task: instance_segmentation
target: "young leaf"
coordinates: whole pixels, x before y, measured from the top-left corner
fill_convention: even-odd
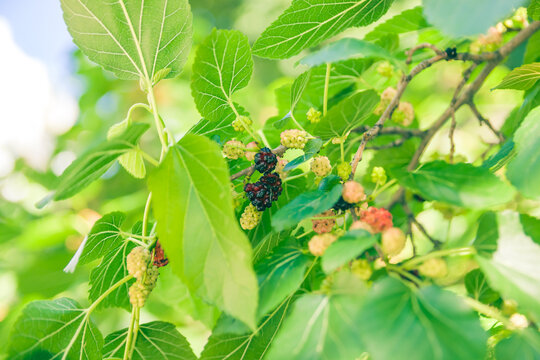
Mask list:
[[[86,310],[82,308],[76,301],[66,298],[60,298],[55,300],[46,300],[30,302],[23,310],[22,314],[14,325],[8,353],[10,359],[61,359],[102,360],[101,352],[103,344],[103,339],[99,330],[91,320]]]
[[[428,199],[443,202],[457,206],[473,208],[485,208],[506,203],[514,197],[514,190],[487,169],[463,163],[455,164],[450,164],[443,161],[435,161],[425,164],[413,172],[398,169],[391,171],[402,185]]]
[[[353,1],[347,0],[306,0],[302,1],[294,1],[288,9],[262,33],[253,46],[254,55],[268,58],[281,59],[288,58],[297,54],[304,49],[318,44],[322,41],[337,34],[350,27],[357,26],[365,26],[379,19],[389,8],[394,0],[357,0]]]
[[[176,329],[174,325],[166,322],[158,321],[154,321],[140,325],[138,334],[134,348],[133,356],[129,359],[136,360],[169,360],[173,359],[190,360],[195,360],[196,358],[187,340]],[[123,358],[128,329],[127,328],[107,335],[103,351],[104,357],[116,357]]]
[[[134,177],[140,179],[144,178],[146,175],[146,169],[141,149],[137,148],[130,150],[118,158],[119,162],[125,170],[129,173]]]
[[[423,17],[423,9],[420,5],[416,7],[406,10],[382,23],[377,26],[364,37],[365,40],[372,41],[379,39],[387,35],[400,34],[420,30],[430,26]]]
[[[478,223],[478,228],[476,233],[476,237],[472,245],[477,249],[478,253],[484,255],[482,256],[490,257],[492,253],[496,251],[497,247],[497,243],[499,236],[498,230],[497,219],[496,214],[492,212],[486,212],[479,218]]]
[[[104,142],[100,145],[84,154],[75,160],[63,173],[59,179],[59,183],[55,192],[44,199],[38,205],[38,207],[43,207],[51,200],[61,200],[66,199],[76,194],[104,174],[117,158],[134,148],[139,139],[149,127],[149,124],[140,123],[136,123],[131,126],[121,135],[113,139]]]
[[[371,90],[366,90],[355,94],[349,97],[330,109],[325,117],[322,118],[313,131],[313,134],[320,137],[325,140],[335,137],[341,137],[347,135],[352,129],[361,125],[371,114],[379,102],[379,97],[375,91]]]
[[[250,46],[247,37],[238,31],[214,29],[210,35],[203,42],[198,49],[193,67],[193,74],[191,88],[197,108],[203,117],[211,121],[219,121],[225,118],[233,117],[231,121],[235,119],[231,114],[236,115],[232,95],[238,90],[247,86],[253,72],[253,63]]]
[[[425,287],[415,291],[396,279],[388,277],[376,282],[368,294],[362,307],[362,312],[358,321],[361,331],[361,337],[373,359],[383,359],[410,360],[412,355],[415,360],[452,359],[483,359],[485,355],[487,335],[481,326],[478,316],[464,304],[458,296],[434,286]]]
[[[507,89],[526,90],[532,87],[540,78],[540,62],[535,62],[537,63],[526,64],[512,70],[494,89]]]
[[[83,264],[87,263],[105,256],[120,246],[122,242],[122,236],[120,227],[127,217],[123,212],[113,212],[103,216],[103,217],[96,221],[87,237],[79,262]]]
[[[250,246],[246,237],[238,225],[233,209],[227,165],[218,146],[210,140],[197,135],[185,135],[177,145],[171,148],[161,164],[149,177],[148,184],[153,196],[152,202],[157,224],[157,232],[175,273],[180,276],[192,291],[249,326],[254,327],[257,302],[257,285],[251,262],[252,255]]]
[[[536,243],[540,245],[540,219],[524,214],[520,214],[520,220],[524,233],[532,239]]]
[[[492,289],[488,284],[486,279],[484,275],[480,269],[475,269],[466,274],[464,279],[464,283],[468,294],[473,298],[483,303],[488,304],[492,303],[499,299],[500,295]]]
[[[89,58],[122,79],[145,79],[150,82],[157,73],[163,78],[162,69],[170,69],[165,78],[172,78],[180,73],[190,50],[192,38],[192,17],[188,0],[155,0],[148,4],[143,1],[61,0],[65,21],[74,41]]]
[[[284,166],[284,171],[289,171],[294,169],[303,163],[309,160],[315,156],[320,150],[324,142],[320,139],[315,138],[308,141],[304,148],[304,154],[292,160]]]
[[[351,230],[341,237],[327,249],[322,258],[322,267],[326,274],[330,273],[347,262],[354,259],[372,246],[377,240],[376,236],[363,230]]]
[[[277,306],[288,296],[293,294],[303,282],[304,274],[308,263],[309,257],[298,249],[290,247],[281,247],[274,251],[272,255],[258,264],[255,269],[259,282],[259,298],[258,317],[262,317]]]

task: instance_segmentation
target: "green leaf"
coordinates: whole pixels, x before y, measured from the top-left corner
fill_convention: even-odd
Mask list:
[[[335,242],[331,244],[322,257],[322,267],[325,273],[330,273],[347,262],[354,259],[372,246],[377,240],[378,237],[363,230],[351,230],[341,237]]]
[[[296,106],[300,100],[306,88],[310,81],[311,75],[311,70],[308,70],[297,77],[293,83],[291,88],[290,99],[290,111],[293,112]]]
[[[494,89],[507,89],[526,90],[532,87],[540,78],[540,62],[535,62],[537,63],[526,64],[517,68],[513,69]]]
[[[500,295],[492,289],[488,284],[482,271],[478,269],[474,269],[465,275],[464,282],[468,294],[473,298],[483,303],[488,304],[492,303],[499,299]]]
[[[210,35],[206,38],[197,51],[193,69],[191,89],[197,108],[203,117],[211,121],[218,121],[235,114],[232,96],[236,91],[247,86],[253,72],[253,62],[247,37],[238,31],[214,29]]]
[[[523,228],[524,233],[532,239],[536,243],[540,245],[540,219],[524,214],[520,214],[520,221]]]
[[[540,322],[540,273],[537,268],[540,263],[540,246],[532,241],[523,231],[519,218],[519,214],[507,211],[498,214],[499,238],[497,250],[490,260],[482,256],[477,256],[477,260],[491,287],[501,294],[503,298],[515,300],[521,308],[527,311],[529,316],[536,322]]]
[[[540,199],[540,188],[537,181],[540,177],[540,106],[532,110],[523,121],[521,125],[515,134],[514,139],[517,154],[513,160],[508,165],[506,175],[510,182],[525,196],[534,199]]]
[[[136,149],[130,150],[118,158],[119,162],[125,170],[129,173],[134,177],[140,179],[144,178],[146,175],[146,169],[144,161],[144,158],[142,154],[142,150],[138,148],[134,148]]]
[[[165,77],[172,78],[179,74],[188,57],[192,39],[192,17],[188,0],[156,0],[149,4],[140,1],[70,0],[61,0],[65,21],[74,41],[89,58],[122,79],[144,79],[151,81],[159,71],[167,68],[171,69]]]
[[[301,194],[285,206],[277,211],[272,218],[272,226],[277,231],[281,231],[287,228],[297,225],[299,221],[304,219],[321,213],[331,208],[338,200],[341,195],[342,189],[342,185],[338,184],[333,187],[330,191],[317,190]]]
[[[491,212],[487,212],[480,217],[478,221],[478,227],[475,240],[474,239],[473,245],[477,250],[479,254],[489,257],[496,251],[497,247],[497,242],[499,237],[497,219],[495,213]]]
[[[129,359],[136,360],[170,360],[174,359],[189,360],[195,360],[196,358],[187,340],[176,329],[174,325],[166,322],[158,321],[154,321],[140,325],[138,334],[134,348],[133,356]],[[104,357],[123,357],[127,338],[128,328],[106,335],[103,351]]]
[[[257,304],[257,285],[251,262],[252,255],[249,243],[237,222],[232,205],[228,168],[217,144],[206,138],[195,135],[185,135],[178,144],[170,149],[159,167],[149,175],[148,186],[153,195],[153,204],[154,214],[157,221],[157,232],[175,273],[182,278],[190,290],[251,327],[255,326],[255,315]]]
[[[139,139],[149,127],[149,124],[137,123],[131,126],[121,135],[113,139],[104,142],[76,159],[63,173],[60,177],[56,191],[38,203],[37,207],[43,207],[51,200],[62,200],[71,197],[102,176],[115,161],[119,157],[134,148]]]
[[[423,9],[420,5],[414,8],[406,10],[382,23],[377,26],[364,37],[365,40],[372,41],[380,39],[388,35],[400,34],[420,30],[430,26],[423,17]]]
[[[540,335],[536,332],[530,329],[526,329],[521,332],[514,333],[509,337],[498,342],[495,347],[495,359],[500,360],[540,360]]]
[[[327,46],[313,53],[312,53],[300,60],[300,63],[309,66],[317,66],[323,64],[346,60],[353,58],[376,59],[386,59],[398,66],[402,66],[387,50],[380,46],[369,42],[353,38],[345,38],[334,42]]]
[[[514,143],[512,140],[508,140],[501,146],[500,150],[482,163],[482,167],[489,169],[493,172],[495,172],[504,166],[515,156]]]
[[[359,322],[363,341],[366,345],[371,358],[377,359],[409,360],[414,353],[414,360],[438,360],[466,359],[475,360],[485,358],[487,335],[482,328],[478,317],[457,295],[434,286],[424,287],[418,290],[412,289],[396,279],[388,277],[375,283],[364,302]]]
[[[304,148],[304,154],[292,160],[284,166],[284,171],[289,171],[294,169],[303,163],[309,160],[315,156],[320,150],[324,142],[320,139],[316,138],[314,139],[310,139],[306,144]]]
[[[389,8],[393,0],[306,0],[302,1],[294,1],[288,9],[262,33],[253,46],[253,51],[255,55],[268,58],[281,59],[288,58],[299,53],[303,49],[317,45],[322,41],[337,34],[350,27],[366,26],[380,18]]]
[[[528,0],[455,0],[450,2],[445,0],[423,0],[424,11],[427,21],[447,34],[455,37],[475,35],[486,33],[490,26],[495,26],[497,22],[501,21],[515,9],[526,4]]]
[[[122,242],[122,232],[120,227],[127,217],[123,212],[113,212],[103,216],[103,217],[96,221],[88,235],[81,254],[80,263],[84,264],[102,257],[108,254],[120,246]]]
[[[22,314],[15,323],[10,339],[9,358],[14,360],[19,359],[61,359],[102,360],[101,351],[103,344],[103,339],[101,334],[86,312],[76,301],[66,298],[60,298],[55,300],[46,300],[30,302],[23,310]]]
[[[287,297],[293,294],[303,282],[304,275],[309,259],[310,258],[297,248],[287,247],[282,247],[275,250],[271,256],[258,263],[255,269],[259,282],[259,300],[258,315],[260,318],[276,307]]]
[[[528,16],[532,18],[534,20],[540,20],[540,1],[538,0],[531,0],[531,2],[527,10],[527,12]]]
[[[278,334],[268,353],[267,360],[280,360],[284,359],[307,360],[328,359],[353,360],[359,358],[365,349],[360,340],[361,336],[359,318],[361,306],[366,290],[362,282],[349,273],[341,273],[329,294],[309,294],[301,296],[294,304],[291,313],[286,319],[281,330]]]
[[[313,131],[313,134],[320,137],[325,140],[335,137],[340,137],[344,136],[354,128],[363,124],[365,120],[369,117],[379,102],[379,97],[375,91],[371,90],[366,90],[355,94],[349,97],[330,109],[325,117],[322,118]]]
[[[450,164],[443,161],[434,161],[423,165],[415,171],[409,172],[402,169],[391,171],[401,184],[410,190],[419,194],[426,199],[444,202],[456,206],[474,208],[485,208],[510,202],[514,195],[514,190],[487,169],[463,163],[455,164]]]

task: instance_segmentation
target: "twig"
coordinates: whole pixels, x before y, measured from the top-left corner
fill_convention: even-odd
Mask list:
[[[405,138],[416,137],[423,137],[428,132],[416,129],[397,127],[386,127],[379,130],[379,135],[400,135]],[[370,130],[371,127],[367,126],[361,126],[352,130],[352,132],[362,133]]]
[[[442,242],[438,240],[431,237],[424,227],[416,218],[406,202],[402,201],[401,203],[409,221],[413,222],[424,235],[431,241],[434,246],[435,249],[439,249],[442,244]],[[414,248],[414,243],[413,246]]]
[[[230,179],[231,181],[239,178],[245,175],[250,176],[254,173],[255,169],[255,165],[253,165],[240,171],[232,175],[231,175]],[[285,146],[281,145],[272,150],[272,152],[278,156],[282,156],[285,152],[287,149]]]
[[[450,144],[449,163],[452,164],[454,159],[455,145],[454,137],[455,131],[457,124],[456,122],[455,113],[452,113],[451,118],[452,119],[450,128],[449,133]]]
[[[432,50],[438,55],[444,55],[445,53],[439,49],[434,45],[429,43],[422,43],[412,48],[406,52],[407,57],[406,64],[410,64],[412,61],[412,57],[416,51],[428,48]]]
[[[399,139],[383,145],[366,146],[366,149],[373,150],[379,150],[397,147],[401,146],[406,140],[405,138],[399,138]]]
[[[480,125],[485,124],[493,133],[498,138],[500,143],[504,142],[505,138],[504,137],[500,132],[495,129],[488,119],[483,116],[479,111],[475,103],[471,101],[467,103],[473,113],[477,118],[479,121]]]

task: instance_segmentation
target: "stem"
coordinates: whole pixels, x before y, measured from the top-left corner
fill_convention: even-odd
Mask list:
[[[327,112],[328,98],[328,92],[330,77],[331,68],[331,64],[327,63],[326,69],[325,82],[324,88],[323,107],[323,116],[326,116]]]
[[[301,130],[305,131],[307,132],[303,127],[296,119],[294,116],[294,115],[291,111],[291,118],[296,126]]]
[[[142,226],[142,233],[141,233],[143,238],[146,236],[147,230],[148,219],[152,197],[152,193],[150,192],[147,199],[144,211]]]
[[[340,143],[341,162],[343,163],[344,161],[344,143],[342,140]]]
[[[150,155],[144,151],[142,150],[140,150],[141,154],[142,154],[143,158],[153,165],[155,167],[157,167],[159,165],[159,161],[158,161],[155,159]]]
[[[132,114],[132,113],[135,109],[142,108],[146,110],[151,113],[152,113],[152,111],[150,107],[147,104],[143,103],[135,103],[129,108],[127,113],[126,118],[128,121],[129,124]]]
[[[122,285],[133,278],[132,274],[127,276],[123,278],[113,285],[98,298],[94,301],[88,309],[86,309],[87,314],[90,314],[99,304],[102,301],[115,290]]]
[[[140,308],[136,306],[135,311],[135,319],[133,329],[133,334],[131,347],[129,353],[129,359],[131,359],[135,348],[139,330],[140,326],[139,324],[140,322]]]
[[[483,303],[469,297],[465,297],[464,299],[467,304],[476,311],[496,320],[503,324],[507,328],[512,329],[513,327],[510,321],[505,317],[495,308]]]
[[[165,127],[162,120],[159,116],[157,105],[154,93],[153,88],[149,80],[147,81],[148,93],[148,98],[154,119],[159,138],[162,146],[162,150],[160,160],[161,161],[163,157],[168,146],[165,136],[164,131],[165,131]]]
[[[126,342],[126,346],[124,351],[123,360],[128,360],[130,357],[130,349],[132,348],[133,338],[133,331],[135,319],[135,313],[137,308],[133,306],[131,317],[130,324],[128,328],[128,332]]]
[[[306,176],[309,173],[303,173],[301,174],[300,174],[293,176],[288,177],[284,180],[282,181],[285,182],[289,181]]]
[[[432,252],[427,254],[410,260],[404,263],[402,266],[405,269],[412,269],[417,265],[429,259],[451,255],[466,255],[475,254],[476,250],[472,247],[463,247],[461,248],[445,249]]]
[[[371,195],[371,197],[373,200],[379,195],[387,189],[395,184],[398,181],[395,179],[393,179],[389,181],[384,185],[377,189],[377,187]],[[377,185],[378,187],[378,184]]]

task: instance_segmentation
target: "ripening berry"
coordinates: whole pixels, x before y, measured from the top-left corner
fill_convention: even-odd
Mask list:
[[[246,147],[245,156],[248,161],[254,161],[256,152],[252,150],[257,149],[259,148],[257,143],[254,141],[251,142],[246,145]]]
[[[406,241],[406,237],[402,230],[396,227],[392,227],[383,231],[381,239],[381,248],[384,254],[391,257],[399,254],[404,249]]]
[[[239,116],[232,122],[232,126],[235,131],[239,132],[243,132],[253,124],[253,122],[249,117],[245,116]]]
[[[392,220],[392,216],[388,210],[381,208],[369,207],[368,209],[361,211],[360,220],[365,222],[370,225],[374,232],[374,233],[378,233],[390,228],[393,226]]]
[[[262,212],[257,211],[256,207],[252,204],[250,203],[244,210],[241,216],[240,221],[240,222],[242,229],[246,230],[250,230],[256,227],[260,221],[262,217]]]
[[[368,280],[371,276],[373,272],[371,265],[366,259],[355,259],[351,264],[351,272],[359,278],[363,280]]]
[[[244,155],[245,151],[245,147],[243,143],[239,141],[235,140],[230,140],[223,145],[223,149],[222,151],[225,156],[226,157],[230,159],[236,159],[240,158]]]
[[[385,89],[381,95],[381,99],[380,102],[374,112],[375,115],[381,115],[390,103],[397,93],[397,90],[391,87],[389,87]]]
[[[397,123],[404,126],[410,126],[414,119],[414,109],[411,103],[407,102],[400,102],[398,107],[395,111],[392,116],[392,120]]]
[[[372,228],[368,223],[358,220],[352,223],[349,229],[350,230],[365,230],[368,232],[373,234],[374,232]]]
[[[515,313],[510,316],[509,320],[515,329],[524,329],[528,327],[529,326],[529,322],[527,318],[522,314],[518,313]]]
[[[314,108],[312,107],[311,107],[306,114],[307,119],[310,123],[314,124],[320,122],[321,117],[322,113]]]
[[[145,247],[139,246],[131,250],[127,257],[126,262],[128,273],[138,279],[142,278],[143,274],[146,272],[150,258],[150,252]]]
[[[418,270],[421,275],[432,278],[441,278],[446,276],[448,272],[447,265],[444,259],[438,258],[430,258],[418,267]]]
[[[346,181],[343,186],[342,195],[343,199],[347,202],[351,204],[355,204],[361,201],[365,200],[366,197],[363,186],[357,182],[353,181]]]
[[[372,170],[371,176],[371,180],[372,182],[381,186],[385,184],[387,180],[387,176],[385,171],[384,168],[380,167],[374,167]]]
[[[319,220],[316,216],[313,220],[312,218],[313,227],[313,231],[319,234],[321,234],[331,232],[336,223],[335,218],[328,218],[335,216],[335,214],[332,209],[319,214],[318,217],[322,217]]]
[[[283,158],[279,158],[278,156],[278,161],[276,166],[275,171],[281,178],[282,180],[286,178],[287,174],[287,171],[284,171],[284,167],[288,164],[289,161]]]
[[[325,177],[331,173],[332,167],[329,159],[325,156],[318,156],[314,158],[313,159],[311,163],[311,169],[314,174],[319,177]]]
[[[326,250],[337,238],[334,234],[326,233],[324,234],[316,235],[312,237],[308,244],[309,250],[314,256],[322,256]]]
[[[379,74],[384,77],[391,78],[394,74],[394,69],[392,65],[387,61],[384,61],[377,66],[377,69],[376,69]]]
[[[308,140],[307,137],[307,132],[303,130],[293,129],[283,131],[280,135],[282,145],[288,148],[303,149]]]
[[[337,174],[343,181],[347,181],[351,173],[352,169],[351,165],[350,164],[346,162],[341,162],[343,163],[338,164],[336,168]]]

